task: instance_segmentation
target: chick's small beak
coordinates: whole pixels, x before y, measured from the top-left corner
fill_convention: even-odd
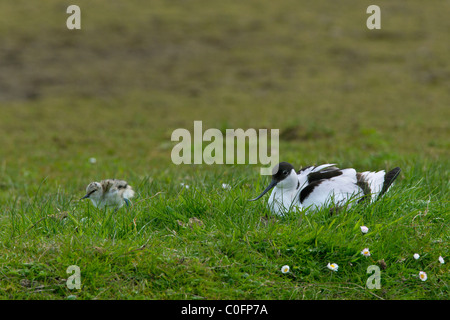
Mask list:
[[[253,199],[248,200],[251,201],[255,201],[259,199],[264,195],[271,189],[277,185],[277,181],[276,180],[272,180],[271,182],[266,188],[260,195]]]
[[[81,200],[88,198],[89,198],[89,194],[87,194],[80,199]]]

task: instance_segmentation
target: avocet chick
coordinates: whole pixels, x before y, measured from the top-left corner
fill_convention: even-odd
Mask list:
[[[86,191],[86,195],[82,199],[89,198],[92,202],[94,206],[100,209],[107,207],[114,207],[118,209],[122,207],[125,202],[128,207],[131,204],[129,199],[133,197],[135,193],[131,186],[127,182],[122,180],[112,179],[108,179],[97,182],[92,182],[87,186]]]

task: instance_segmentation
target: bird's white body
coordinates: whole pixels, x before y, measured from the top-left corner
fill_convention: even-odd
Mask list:
[[[90,198],[90,199],[95,207],[102,209],[106,207],[111,207],[120,208],[126,203],[125,199],[129,200],[132,196],[133,198],[134,192],[131,190],[125,190],[121,192],[120,193],[118,189],[114,189],[104,193],[102,196],[95,198]]]
[[[107,179],[100,182],[93,182],[88,185],[86,189],[86,195],[82,198],[89,198],[95,207],[102,209],[106,207],[110,207],[118,209],[124,205],[129,203],[129,199],[133,197],[135,193],[132,188],[132,187],[128,185],[126,181],[113,179]]]
[[[271,211],[278,215],[282,215],[291,210],[303,210],[307,212],[330,206],[336,207],[340,207],[345,204],[349,206],[363,199],[374,201],[390,188],[393,181],[397,176],[400,171],[399,167],[393,170],[386,176],[385,170],[374,172],[366,171],[358,174],[355,169],[338,169],[332,164],[326,164],[318,166],[311,166],[296,172],[290,164],[285,163],[282,175],[280,170],[273,177],[273,181],[271,185],[275,186],[271,193],[268,201],[268,205]],[[262,194],[264,194],[271,187],[269,186]]]

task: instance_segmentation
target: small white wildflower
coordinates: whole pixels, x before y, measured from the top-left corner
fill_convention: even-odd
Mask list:
[[[445,262],[442,256],[441,257],[440,255],[438,259],[441,264],[444,264]]]
[[[92,157],[90,159],[89,157],[89,161],[91,164],[95,164],[97,162],[96,158]]]
[[[369,231],[368,227],[364,226],[359,227],[361,228],[361,232],[365,234],[366,233]]]
[[[333,264],[328,263],[327,266],[330,270],[334,271],[338,271],[338,265],[335,263],[331,263]]]
[[[420,257],[421,256],[417,253],[416,253],[413,255],[414,259],[418,260]]]
[[[425,281],[427,280],[427,274],[425,272],[421,271],[420,270],[419,275],[420,280]]]
[[[362,250],[361,253],[363,255],[366,257],[369,257],[371,255],[369,250],[370,249],[366,248]]]
[[[189,189],[189,185],[188,185],[184,183],[180,183],[180,186],[185,187],[183,188]]]
[[[226,190],[230,190],[231,188],[232,187],[228,184],[223,183],[222,186],[222,188]]]
[[[285,266],[282,266],[281,271],[283,274],[288,273],[290,269],[291,268],[287,265],[283,265]]]

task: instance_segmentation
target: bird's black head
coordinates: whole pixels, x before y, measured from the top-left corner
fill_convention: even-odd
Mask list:
[[[291,172],[294,168],[290,163],[286,162],[280,162],[280,163],[276,165],[273,169],[272,180],[278,181],[277,182],[277,183],[283,180],[290,175]]]
[[[260,198],[279,183],[289,176],[291,172],[294,167],[289,163],[285,162],[281,162],[274,167],[272,173],[272,181],[260,195],[254,199],[249,200],[254,201],[259,199]]]

